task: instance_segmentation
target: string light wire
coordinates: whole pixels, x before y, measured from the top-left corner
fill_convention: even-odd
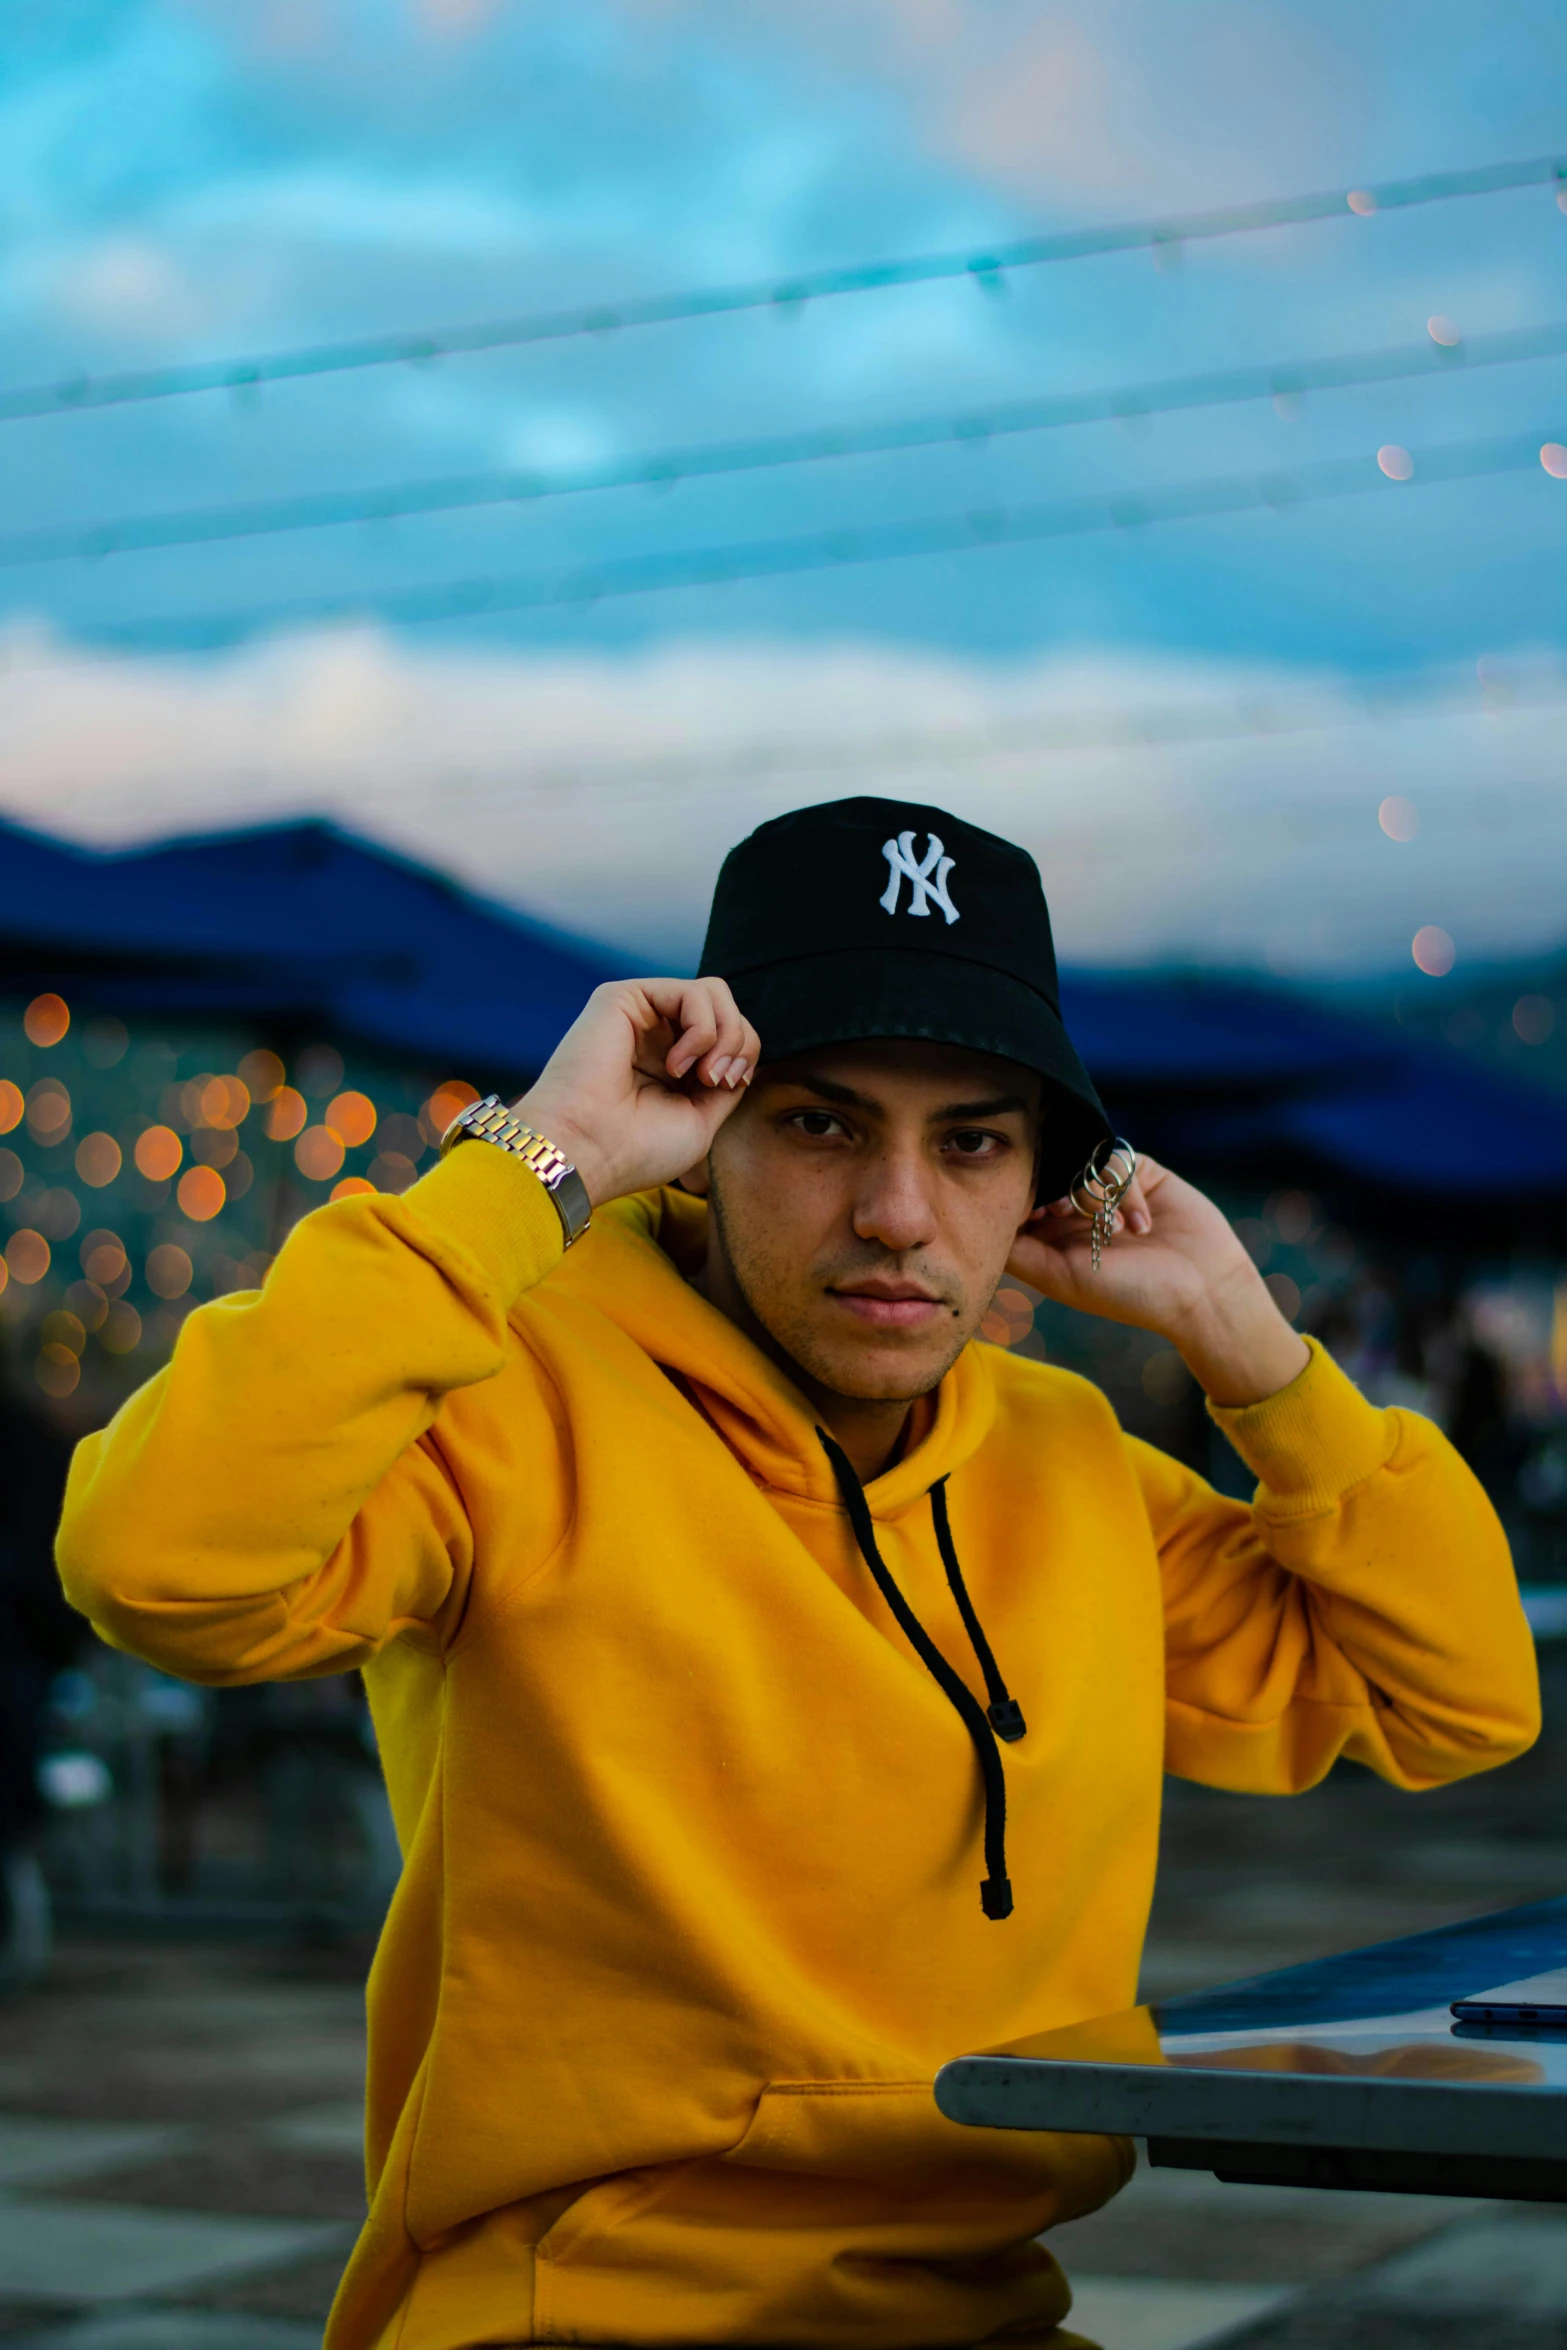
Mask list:
[[[769,436],[676,447],[551,474],[510,470],[410,482],[364,490],[337,490],[74,524],[36,526],[0,534],[0,566],[107,556],[464,510],[636,487],[668,488],[689,480],[949,445],[982,447],[995,439],[1085,424],[1251,402],[1553,357],[1567,353],[1567,324],[1548,324],[1447,345],[1434,342],[1242,368],[845,427],[815,427]]]
[[[1567,157],[1555,155],[1312,194],[1010,241],[969,249],[839,266],[745,282],[532,313],[441,329],[391,332],[236,358],[99,374],[84,373],[0,392],[0,422],[83,412],[216,390],[251,392],[267,384],[441,359],[763,309],[794,316],[809,302],[943,280],[968,280],[988,292],[1001,292],[1011,272],[1138,249],[1171,252],[1185,245],[1279,227],[1390,211],[1541,185],[1567,195]]]
[[[1542,467],[1542,452],[1562,443],[1540,433],[1442,444],[1415,452],[1385,449],[1376,456],[1315,462],[1298,468],[1222,476],[1134,491],[1099,493],[1022,506],[995,506],[883,524],[836,526],[784,537],[642,554],[513,575],[460,579],[397,590],[292,598],[244,610],[159,617],[135,622],[88,624],[78,632],[87,641],[126,650],[203,649],[241,641],[264,631],[367,618],[408,625],[553,608],[588,609],[602,600],[940,555],[1266,509],[1283,513],[1305,504],[1372,493],[1399,494],[1410,488]]]

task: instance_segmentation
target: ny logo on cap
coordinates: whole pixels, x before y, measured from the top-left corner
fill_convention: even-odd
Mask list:
[[[932,902],[940,909],[949,925],[961,918],[948,893],[948,879],[956,861],[945,854],[943,841],[932,832],[927,835],[927,850],[922,862],[915,857],[913,829],[885,841],[883,852],[889,864],[889,881],[878,902],[887,913],[896,914],[901,880],[908,879],[910,889],[906,912],[913,917],[928,917]]]

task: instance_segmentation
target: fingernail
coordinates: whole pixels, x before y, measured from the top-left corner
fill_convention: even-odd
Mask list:
[[[1151,1229],[1151,1218],[1146,1210],[1137,1210],[1132,1213],[1131,1220],[1131,1227],[1134,1232],[1145,1233]]]
[[[688,1073],[694,1064],[695,1055],[685,1055],[669,1064],[672,1075],[678,1079]]]
[[[738,1058],[731,1062],[725,1082],[732,1088],[742,1085],[746,1081],[747,1063],[744,1058]]]
[[[721,1056],[709,1064],[705,1082],[715,1087],[723,1078],[725,1073],[731,1066],[731,1057]]]

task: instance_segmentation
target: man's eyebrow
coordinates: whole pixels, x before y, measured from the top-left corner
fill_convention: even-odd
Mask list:
[[[796,1071],[779,1077],[776,1081],[811,1093],[839,1106],[861,1109],[884,1115],[885,1105],[845,1085],[808,1071]]]
[[[1026,1097],[1018,1094],[1006,1094],[975,1101],[951,1103],[931,1111],[928,1122],[932,1123],[997,1117],[1012,1112],[1026,1112],[1034,1106]]]
[[[928,1113],[927,1124],[996,1117],[1014,1112],[1028,1112],[1035,1105],[1022,1094],[1008,1093],[982,1099],[942,1105]],[[796,1071],[779,1080],[839,1106],[859,1109],[878,1115],[885,1115],[885,1104],[841,1083],[809,1071]]]

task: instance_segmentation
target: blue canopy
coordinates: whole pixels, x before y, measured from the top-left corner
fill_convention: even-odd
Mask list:
[[[65,988],[131,1016],[240,1021],[264,1032],[310,1029],[500,1084],[534,1074],[595,985],[629,967],[612,953],[482,899],[415,863],[321,821],[274,825],[124,852],[84,850],[0,821],[0,976],[16,993]],[[1112,1110],[1156,1154],[1199,1169],[1296,1162],[1378,1188],[1439,1198],[1507,1191],[1512,1198],[1567,1199],[1567,1103],[1446,1049],[1259,983],[1161,973],[1106,975],[1078,971],[1063,978],[1066,1019]]]
[[[481,899],[425,868],[324,822],[302,822],[196,838],[129,853],[85,850],[0,822],[0,965],[16,988],[76,988],[117,1011],[169,1018],[209,1018],[328,1030],[415,1061],[481,1069],[496,1078],[534,1073],[596,985],[628,968],[606,951]]]

